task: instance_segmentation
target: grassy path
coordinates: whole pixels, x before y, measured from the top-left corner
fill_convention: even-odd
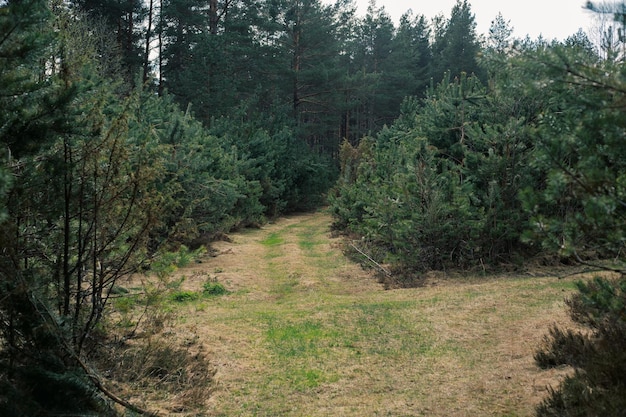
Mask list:
[[[544,396],[546,384],[556,382],[558,371],[539,371],[531,356],[552,323],[566,321],[562,298],[573,288],[571,280],[558,280],[553,277],[445,280],[423,288],[385,291],[373,277],[345,259],[336,241],[329,236],[330,217],[322,212],[286,218],[257,230],[250,230],[232,235],[232,241],[215,244],[219,254],[186,271],[189,286],[200,285],[207,275],[215,277],[232,292],[227,296],[188,304],[183,307],[180,329],[193,335],[203,344],[217,368],[217,387],[207,405],[206,416],[531,416],[536,403]]]

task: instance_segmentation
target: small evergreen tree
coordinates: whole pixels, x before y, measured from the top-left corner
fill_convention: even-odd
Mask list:
[[[122,62],[121,68],[123,72],[117,72],[117,77],[122,76],[128,85],[134,85],[136,75],[143,66],[144,74],[147,70],[146,63],[149,58],[150,48],[143,47],[142,42],[150,40],[146,38],[144,23],[146,17],[153,9],[147,9],[143,1],[137,0],[71,0],[67,3],[77,10],[83,12],[95,22],[103,21],[106,26],[108,35],[113,34],[113,38]]]
[[[599,60],[586,43],[574,43],[570,46],[559,46],[537,55],[525,64],[535,74],[536,86],[552,98],[545,109],[537,135],[537,143],[534,163],[538,170],[546,173],[546,180],[538,190],[529,190],[525,198],[527,207],[532,213],[534,227],[525,237],[541,244],[545,248],[579,260],[591,256],[620,258],[624,240],[624,211],[623,158],[624,148],[620,145],[625,124],[622,100],[621,66]]]
[[[53,300],[53,273],[45,267],[40,256],[47,243],[51,242],[46,235],[37,235],[37,227],[31,227],[36,222],[48,222],[49,227],[59,219],[57,212],[44,201],[37,209],[43,217],[34,216],[32,203],[46,194],[46,188],[37,190],[33,195],[23,192],[25,183],[38,176],[40,185],[49,186],[42,171],[42,159],[37,159],[46,149],[50,149],[58,134],[67,131],[71,119],[65,113],[71,100],[75,99],[78,89],[72,85],[72,68],[67,59],[69,52],[59,40],[55,19],[45,1],[30,0],[4,2],[0,7],[0,26],[4,35],[0,46],[0,127],[0,142],[4,146],[3,173],[10,169],[14,178],[7,201],[3,199],[2,214],[8,213],[0,224],[0,414],[10,416],[37,416],[44,412],[83,411],[99,408],[93,388],[64,343],[71,340],[71,326],[65,327],[59,322]],[[58,251],[50,259],[58,259]],[[37,239],[39,244],[31,245]]]
[[[6,111],[16,104],[15,114],[8,113],[1,138],[10,158],[7,165],[15,178],[6,203],[8,216],[0,225],[0,411],[1,415],[32,416],[56,413],[97,411],[106,416],[110,410],[101,397],[104,391],[89,366],[89,348],[101,335],[101,325],[107,302],[118,278],[136,269],[142,262],[146,238],[158,220],[161,195],[155,188],[160,174],[159,147],[152,147],[149,135],[138,135],[130,117],[135,95],[123,100],[116,96],[114,84],[98,77],[93,57],[97,56],[82,21],[76,19],[62,6],[49,10],[45,2],[29,1],[1,7],[1,19],[8,18],[13,26],[3,45],[12,47],[13,37],[22,42],[47,37],[47,44],[22,43],[22,52],[12,57],[13,69],[3,69],[2,76],[20,73],[19,83],[11,84],[11,96],[20,93],[23,98],[15,103],[0,103]]]
[[[544,346],[535,355],[536,363],[543,368],[549,368],[565,365],[573,367],[576,373],[565,378],[556,389],[551,389],[550,394],[537,409],[537,416],[546,417],[603,415],[602,416],[626,416],[626,317],[624,313],[626,309],[626,276],[622,274],[616,279],[596,278],[588,283],[578,282],[578,292],[566,301],[570,316],[584,330],[564,330],[557,327],[552,328]]]

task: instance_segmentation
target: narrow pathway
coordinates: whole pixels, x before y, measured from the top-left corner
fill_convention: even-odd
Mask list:
[[[306,291],[321,286],[334,288],[334,291],[351,293],[356,292],[377,291],[382,289],[373,275],[345,258],[339,246],[340,241],[330,238],[330,229],[331,217],[324,213],[317,212],[284,217],[259,229],[250,229],[231,235],[229,241],[216,241],[212,246],[218,256],[205,258],[201,264],[194,266],[191,270],[193,275],[200,271],[200,277],[208,272],[225,284],[232,291],[249,300],[261,300],[284,295],[279,286],[297,285],[299,291]]]

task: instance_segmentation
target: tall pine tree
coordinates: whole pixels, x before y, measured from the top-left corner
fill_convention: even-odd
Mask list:
[[[477,60],[481,47],[476,31],[476,24],[475,17],[471,10],[470,3],[466,0],[458,0],[452,9],[450,18],[442,25],[436,28],[435,39],[433,46],[433,78],[437,81],[441,80],[445,73],[450,73],[452,78],[458,77],[462,73],[469,75],[475,75],[484,82],[486,78],[483,70],[479,65]]]
[[[140,70],[143,69],[144,82],[146,80],[147,64],[150,52],[150,48],[144,42],[150,41],[145,32],[152,29],[145,27],[147,17],[154,17],[149,12],[154,13],[154,7],[148,9],[142,0],[71,0],[70,4],[77,9],[85,13],[96,21],[103,20],[107,26],[109,33],[113,33],[123,61],[124,77],[129,85],[133,85]],[[152,2],[148,4],[154,6]]]

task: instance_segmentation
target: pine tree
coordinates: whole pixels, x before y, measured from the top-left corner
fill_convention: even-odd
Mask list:
[[[539,187],[527,190],[523,196],[534,225],[525,238],[560,257],[612,272],[613,277],[599,276],[577,285],[578,291],[566,302],[572,319],[583,328],[572,329],[552,328],[543,347],[534,355],[538,365],[547,368],[563,365],[573,366],[575,372],[564,378],[537,409],[537,416],[586,415],[623,416],[626,405],[625,357],[626,323],[624,312],[626,286],[623,247],[626,236],[625,173],[623,139],[626,128],[624,109],[626,86],[623,80],[623,67],[612,58],[602,61],[585,37],[580,33],[560,44],[539,48],[519,64],[521,71],[534,81],[526,87],[551,98],[545,103],[535,137],[534,165],[543,178]]]
[[[159,58],[162,63],[159,69],[162,85],[159,86],[160,90],[166,90],[175,97],[182,108],[187,108],[190,103],[199,102],[208,92],[206,83],[198,84],[198,77],[202,81],[206,79],[208,66],[206,60],[211,59],[205,48],[202,55],[195,55],[194,50],[200,46],[206,37],[210,36],[209,27],[208,2],[204,0],[162,0],[158,28],[161,45]],[[200,67],[205,67],[200,72],[196,72]]]
[[[55,53],[55,39],[50,33],[51,14],[44,1],[30,0],[23,2],[10,2],[2,6],[2,12],[0,23],[4,36],[0,45],[0,85],[3,91],[0,97],[0,104],[3,110],[0,114],[0,142],[8,149],[10,157],[15,158],[34,152],[48,140],[46,131],[52,122],[52,114],[68,102],[73,93],[72,89],[57,85],[41,63],[48,62]],[[50,62],[53,72],[57,70],[55,63]]]
[[[276,10],[275,16],[277,44],[277,51],[282,67],[279,73],[285,76],[281,79],[285,87],[280,93],[285,103],[289,103],[290,110],[299,136],[312,147],[330,153],[335,152],[338,146],[338,129],[340,125],[339,110],[342,100],[340,89],[344,74],[338,63],[341,46],[338,39],[340,16],[340,8],[322,5],[319,0],[288,0],[276,4],[281,8]]]
[[[65,130],[68,120],[63,115],[69,101],[75,97],[76,90],[58,74],[69,74],[70,70],[53,58],[64,55],[54,31],[54,19],[45,1],[30,0],[4,3],[0,6],[0,26],[4,35],[0,47],[0,90],[0,140],[8,157],[3,159],[3,173],[10,170],[15,179],[9,191],[9,198],[3,201],[2,213],[9,213],[0,225],[0,372],[0,414],[21,416],[36,415],[43,410],[54,411],[64,401],[66,409],[81,409],[88,407],[92,397],[88,383],[76,375],[74,367],[68,366],[60,352],[59,339],[65,335],[59,328],[54,315],[49,313],[45,289],[51,276],[37,273],[38,263],[33,261],[35,247],[29,245],[28,240],[36,237],[29,228],[31,215],[30,195],[22,194],[24,177],[39,175],[43,182],[44,176],[36,167],[25,163],[40,155],[43,149],[49,148],[57,132]]]
[[[477,62],[478,55],[481,50],[481,46],[476,33],[476,24],[475,17],[467,0],[458,0],[452,9],[450,18],[441,26],[436,26],[435,41],[433,45],[433,71],[432,75],[435,81],[440,81],[448,71],[453,79],[463,73],[476,76],[484,82],[486,78],[483,70]]]
[[[609,61],[601,61],[590,51],[588,42],[570,42],[569,45],[554,47],[541,55],[537,54],[525,64],[526,72],[536,80],[545,80],[537,85],[551,86],[542,88],[542,94],[550,94],[550,107],[545,108],[537,138],[536,166],[547,175],[544,187],[528,194],[528,206],[532,209],[537,227],[527,237],[541,241],[544,246],[567,256],[582,258],[590,252],[602,257],[619,256],[625,232],[623,225],[624,215],[621,156],[624,150],[619,144],[625,122],[623,115],[621,97],[624,88],[619,80],[621,69],[619,65]]]
[[[408,13],[402,16],[392,44],[392,52],[386,64],[389,72],[388,77],[389,89],[395,93],[397,106],[395,110],[396,118],[399,113],[399,98],[401,100],[408,96],[424,97],[427,89],[430,84],[430,77],[432,61],[432,55],[430,47],[430,38],[431,32],[427,22],[425,16]]]
[[[397,115],[397,98],[391,96],[388,85],[391,80],[390,72],[394,70],[390,65],[390,59],[392,52],[395,28],[390,17],[383,7],[377,9],[375,1],[371,1],[366,15],[362,20],[358,29],[358,37],[360,41],[358,53],[355,58],[356,69],[361,72],[365,83],[361,86],[364,92],[361,107],[359,111],[362,126],[358,127],[362,134],[366,134],[379,131],[384,124],[392,121]]]
[[[99,410],[106,416],[107,408],[99,398],[100,385],[87,364],[86,349],[98,336],[106,304],[117,279],[137,267],[146,238],[155,222],[161,195],[155,188],[159,163],[154,157],[158,150],[147,145],[145,136],[134,136],[129,116],[132,100],[122,103],[114,93],[116,88],[97,76],[98,65],[91,60],[96,54],[85,27],[88,20],[75,20],[66,8],[60,5],[50,10],[45,2],[30,1],[2,7],[2,19],[7,18],[12,26],[3,46],[13,47],[19,44],[19,55],[5,50],[15,67],[1,74],[15,78],[15,83],[7,85],[14,94],[21,91],[21,101],[1,105],[15,113],[3,120],[5,130],[1,137],[11,158],[8,165],[15,179],[6,202],[8,218],[0,224],[0,376],[0,414],[21,416]],[[46,43],[30,42],[46,38]]]
[[[597,36],[596,42],[604,56],[605,59],[612,61],[624,61],[626,58],[626,3],[622,2],[597,2],[587,1],[585,5],[586,9],[594,13],[597,18],[595,32]]]
[[[501,13],[499,13],[491,23],[486,48],[497,54],[505,54],[511,46],[511,36],[513,32],[513,28],[510,24],[510,21],[506,21]]]
[[[150,52],[149,45],[143,43],[150,40],[147,32],[150,28],[145,27],[147,17],[153,18],[143,1],[139,0],[73,0],[69,2],[78,10],[84,12],[95,21],[102,19],[106,25],[109,33],[113,33],[116,44],[122,58],[125,80],[130,85],[134,85],[136,77],[140,70],[144,73],[143,77],[147,79],[147,62]]]
[[[557,388],[551,388],[547,397],[537,408],[537,417],[554,417],[566,415],[585,416],[600,415],[621,417],[626,415],[626,320],[623,315],[626,304],[626,279],[622,272],[620,277],[611,279],[597,277],[587,283],[577,282],[577,292],[566,301],[570,316],[580,327],[576,329],[562,329],[554,326],[545,338],[543,347],[535,353],[536,363],[542,368],[546,369],[565,365],[573,367],[575,371],[563,379]]]
[[[5,207],[6,203],[5,196],[12,181],[9,172],[16,159],[28,152],[34,152],[46,139],[42,128],[36,127],[38,119],[46,113],[48,106],[54,107],[53,90],[40,65],[40,61],[46,54],[46,50],[52,41],[48,31],[44,30],[50,16],[45,1],[6,2],[0,6],[0,33],[4,34],[0,46],[0,142],[5,149],[0,170],[0,221],[4,220],[6,213]]]

